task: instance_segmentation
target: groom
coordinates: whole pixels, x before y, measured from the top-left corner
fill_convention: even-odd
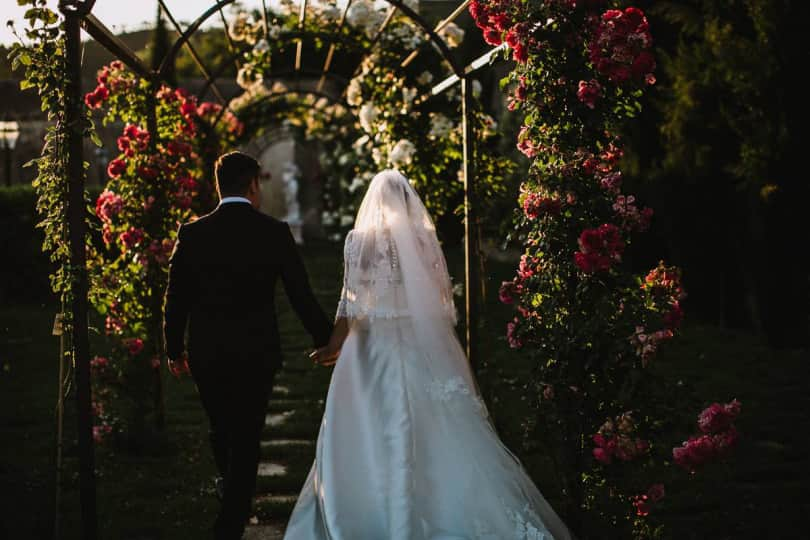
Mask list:
[[[251,510],[260,453],[260,440],[265,418],[267,402],[275,374],[281,365],[281,350],[274,298],[277,281],[281,279],[290,302],[319,348],[328,342],[332,326],[313,295],[305,269],[288,225],[258,211],[261,195],[259,180],[260,166],[254,158],[239,152],[229,152],[216,161],[215,174],[220,203],[213,212],[179,228],[176,245],[170,260],[169,280],[165,298],[165,338],[170,369],[175,373],[186,358],[210,423],[210,439],[216,464],[221,476],[217,488],[222,497],[222,506],[213,528],[216,540],[240,539]],[[187,358],[184,336],[188,324]]]

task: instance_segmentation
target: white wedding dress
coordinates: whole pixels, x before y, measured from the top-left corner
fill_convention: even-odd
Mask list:
[[[454,330],[455,314],[449,277],[433,224],[414,190],[400,173],[386,170],[374,178],[359,211],[355,228],[346,238],[344,284],[337,317],[346,317],[351,327],[332,375],[316,449],[316,456],[283,537],[288,540],[338,539],[343,540],[570,539],[567,529],[532,482],[515,456],[504,446],[494,430]]]

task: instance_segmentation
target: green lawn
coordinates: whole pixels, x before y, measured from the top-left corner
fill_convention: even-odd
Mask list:
[[[738,398],[743,402],[741,446],[728,466],[670,484],[662,511],[672,515],[674,538],[804,538],[804,515],[810,515],[808,443],[809,439],[808,353],[771,351],[750,335],[694,325],[655,362],[656,375],[676,385],[681,381],[705,402]],[[27,305],[0,308],[0,530],[0,539],[51,538],[54,512],[54,436],[58,343],[50,334],[54,307]],[[98,449],[99,520],[103,538],[118,539],[152,538],[169,539],[203,538],[218,507],[209,484],[214,470],[206,439],[207,424],[190,380],[166,379],[170,447],[139,455],[118,452],[107,446]],[[509,350],[501,338],[509,310],[497,303],[497,284],[512,273],[509,265],[491,263],[482,350],[491,367],[483,385],[490,398],[490,410],[506,443],[520,456],[539,485],[555,501],[553,473],[542,456],[525,453],[521,445],[522,421],[528,409],[523,386],[530,368],[525,359]],[[283,424],[267,428],[266,439],[312,439],[316,436],[330,371],[313,367],[304,355],[310,341],[284,301],[280,317],[285,344],[286,367],[276,383],[288,389],[288,393],[275,395],[270,412],[295,411]],[[303,444],[264,448],[265,460],[287,466],[287,475],[259,478],[258,495],[296,495],[311,463],[314,447]],[[334,309],[342,272],[339,246],[325,244],[304,249],[312,282],[326,310]],[[68,402],[65,439],[65,471],[63,476],[62,539],[78,538],[78,496],[75,455],[73,401]],[[283,524],[293,505],[289,500],[265,500],[256,505],[259,520]],[[460,253],[450,253],[452,273],[461,279]],[[671,435],[674,440],[688,436],[688,427]]]

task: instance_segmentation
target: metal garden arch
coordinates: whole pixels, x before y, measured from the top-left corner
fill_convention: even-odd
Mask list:
[[[90,388],[88,323],[88,283],[85,248],[83,146],[81,68],[82,47],[79,35],[81,28],[142,78],[155,84],[167,83],[167,72],[174,59],[184,46],[189,52],[206,82],[202,94],[210,89],[225,111],[229,104],[215,82],[227,68],[227,63],[211,72],[189,39],[215,14],[221,18],[231,48],[229,62],[237,62],[242,51],[236,50],[228,35],[226,18],[222,10],[236,0],[212,0],[212,5],[185,29],[181,28],[164,0],[157,0],[174,29],[179,35],[156,70],[150,68],[100,21],[91,13],[96,0],[60,0],[59,9],[65,18],[66,62],[66,121],[70,128],[68,138],[68,215],[72,266],[78,270],[71,310],[74,323],[72,328],[76,367],[80,469],[80,491],[85,539],[96,539],[96,514]],[[361,59],[355,71],[374,48],[391,20],[398,11],[421,29],[452,74],[433,87],[428,99],[458,84],[462,94],[463,168],[464,187],[466,348],[473,369],[477,366],[476,344],[479,309],[477,265],[478,253],[474,200],[475,188],[473,165],[475,135],[473,122],[472,73],[487,63],[503,46],[496,47],[466,66],[459,65],[438,33],[469,6],[471,0],[464,0],[445,18],[434,27],[401,0],[385,0],[389,7],[386,16],[367,47],[361,49]],[[270,74],[271,77],[291,76],[318,79],[317,91],[297,86],[286,93],[310,94],[333,98],[322,91],[328,79],[343,86],[340,101],[345,95],[349,80],[331,71],[334,54],[339,44],[349,46],[341,34],[352,0],[345,3],[334,33],[304,31],[308,0],[300,0],[298,31],[283,33],[278,39],[297,42],[294,69]],[[303,41],[314,36],[329,40],[330,46],[320,72],[302,69]],[[405,69],[425,48],[416,48],[401,62],[400,69]],[[266,0],[261,0],[265,37],[268,29]],[[156,124],[153,109],[148,127],[151,132]]]

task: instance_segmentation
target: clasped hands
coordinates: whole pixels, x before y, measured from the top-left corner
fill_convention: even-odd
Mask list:
[[[310,353],[309,356],[315,364],[325,366],[331,366],[335,365],[340,353],[340,349],[333,348],[327,345],[327,346],[319,348]]]

